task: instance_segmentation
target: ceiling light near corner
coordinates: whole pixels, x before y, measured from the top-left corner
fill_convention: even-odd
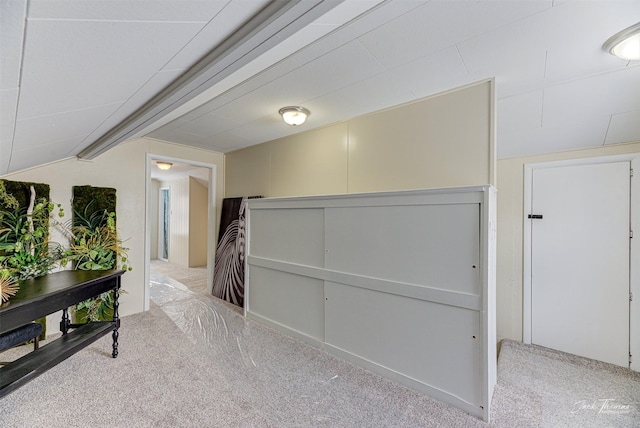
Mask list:
[[[165,162],[159,161],[156,164],[159,169],[165,171],[170,169],[173,164],[169,162]]]
[[[279,113],[282,117],[285,123],[294,126],[302,125],[310,114],[309,110],[302,107],[296,106],[287,106],[289,107],[284,107],[279,110]]]
[[[605,50],[614,55],[626,60],[640,60],[640,22],[619,32],[607,40],[603,46]]]

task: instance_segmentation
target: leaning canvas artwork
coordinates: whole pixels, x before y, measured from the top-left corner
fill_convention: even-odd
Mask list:
[[[258,198],[262,196],[246,197],[225,198],[223,202],[218,241],[215,258],[213,285],[213,295],[238,306],[243,307],[244,303],[244,262],[246,241],[245,218],[246,199]]]

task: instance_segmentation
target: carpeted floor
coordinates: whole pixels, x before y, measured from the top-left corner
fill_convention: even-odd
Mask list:
[[[498,379],[492,405],[492,421],[496,426],[529,427],[592,427],[605,428],[640,427],[640,373],[609,364],[571,355],[542,347],[504,340],[502,345],[498,362]]]
[[[179,282],[156,271],[152,276],[151,290],[153,301],[151,311],[122,318],[120,353],[117,359],[110,358],[111,337],[105,337],[1,400],[0,427],[109,426],[118,427],[527,427],[640,427],[640,375],[635,372],[545,349],[509,341],[503,342],[498,365],[498,381],[493,400],[491,425],[467,414],[244,318],[237,309],[210,296],[193,291]]]

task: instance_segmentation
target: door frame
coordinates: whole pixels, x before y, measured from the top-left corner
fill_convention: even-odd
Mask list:
[[[146,162],[145,219],[145,278],[144,311],[150,310],[150,259],[151,223],[150,215],[157,215],[157,212],[152,213],[150,209],[151,191],[151,169],[156,161],[163,161],[187,164],[209,169],[209,189],[207,245],[208,262],[207,263],[207,276],[208,292],[211,292],[213,276],[216,244],[217,228],[217,165],[212,163],[196,161],[189,159],[185,159],[173,156],[165,156],[152,153],[146,153]]]
[[[532,312],[531,305],[532,301],[531,294],[531,242],[532,238],[531,233],[530,221],[527,217],[531,212],[533,189],[533,172],[537,169],[570,166],[587,165],[628,161],[635,172],[631,178],[630,223],[630,230],[634,231],[635,237],[630,240],[630,291],[634,297],[630,304],[630,320],[629,333],[630,353],[635,356],[630,364],[630,368],[636,370],[640,369],[640,153],[634,153],[617,155],[563,160],[524,164],[523,213],[523,335],[523,342],[531,345]]]

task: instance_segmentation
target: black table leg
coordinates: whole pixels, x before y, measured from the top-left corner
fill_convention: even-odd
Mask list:
[[[120,323],[118,311],[119,305],[118,299],[119,299],[120,278],[118,277],[116,286],[114,289],[113,317],[113,321],[115,326],[113,332],[112,336],[113,340],[113,348],[112,357],[116,358],[118,354],[118,339],[119,333],[118,331]]]
[[[60,329],[63,335],[66,335],[68,332],[70,324],[70,321],[68,312],[68,308],[64,308],[63,311],[62,319],[60,323]]]

